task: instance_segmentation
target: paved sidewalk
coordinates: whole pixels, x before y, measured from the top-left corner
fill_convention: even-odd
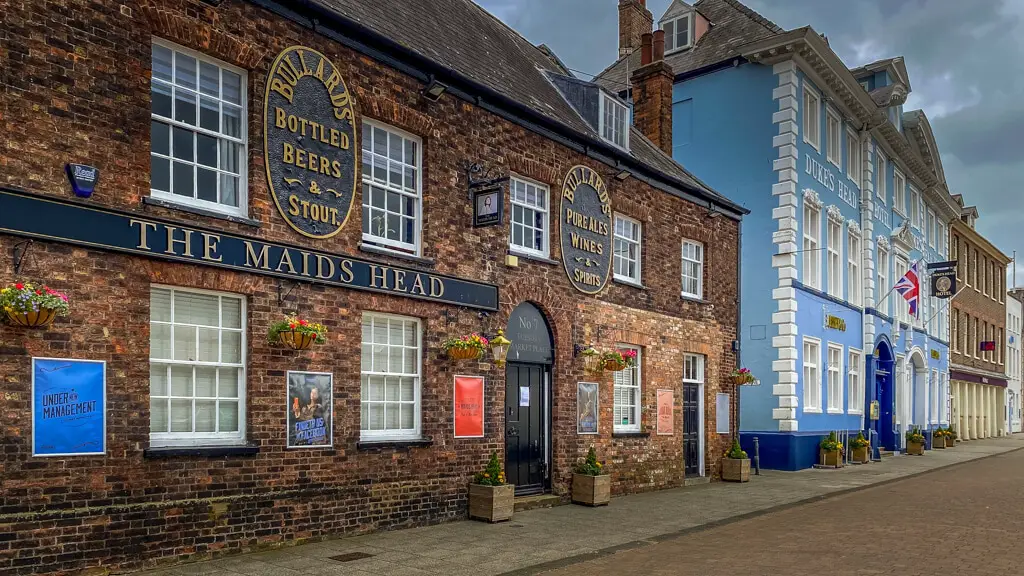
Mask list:
[[[745,484],[716,483],[615,498],[609,507],[595,508],[568,506],[517,513],[511,522],[493,525],[467,521],[339,539],[185,565],[147,572],[144,576],[177,576],[210,574],[264,576],[299,576],[305,572],[350,576],[428,575],[530,574],[673,538],[689,531],[744,518],[771,510],[897,479],[972,460],[1024,448],[1024,433],[1010,437],[960,443],[955,449],[930,451],[923,457],[896,456],[881,462],[835,470],[807,470],[793,473],[766,471]],[[373,556],[341,563],[329,557],[360,551]]]

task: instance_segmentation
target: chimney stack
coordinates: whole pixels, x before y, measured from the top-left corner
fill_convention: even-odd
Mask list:
[[[650,33],[653,26],[653,16],[646,6],[646,0],[619,0],[619,59],[641,48],[641,39],[643,34]]]
[[[652,33],[646,33],[642,35],[641,67],[633,72],[630,79],[634,105],[633,112],[634,126],[665,153],[672,155],[672,100],[674,77],[671,67],[664,61],[665,43],[665,34],[662,29]]]

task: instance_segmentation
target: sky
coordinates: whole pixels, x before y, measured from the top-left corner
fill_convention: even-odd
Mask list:
[[[1010,257],[1015,249],[1024,261],[1024,0],[740,0],[786,30],[808,25],[827,36],[833,49],[850,68],[885,57],[904,56],[912,89],[904,110],[923,109],[932,126],[938,143],[949,190],[964,195],[965,203],[979,207],[978,231]],[[535,44],[545,43],[583,79],[601,71],[617,57],[617,0],[475,0]],[[656,22],[667,8],[671,0],[647,0]],[[1024,285],[1024,265],[1017,267],[1017,285]]]

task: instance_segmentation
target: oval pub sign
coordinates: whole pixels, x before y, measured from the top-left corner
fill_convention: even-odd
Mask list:
[[[355,195],[356,177],[356,139],[351,96],[337,68],[322,53],[299,45],[282,50],[270,68],[265,97],[264,142],[268,183],[272,197],[282,215],[291,227],[302,235],[313,238],[328,238],[338,233],[347,221]]]
[[[611,236],[612,210],[608,191],[600,175],[588,167],[577,165],[571,169],[564,179],[560,207],[560,237],[563,263],[570,281],[576,289],[589,294],[597,293],[605,287],[611,268]]]

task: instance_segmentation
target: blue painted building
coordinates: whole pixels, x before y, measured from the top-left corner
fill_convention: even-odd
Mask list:
[[[827,40],[809,27],[786,31],[734,0],[702,0],[693,5],[675,0],[653,27],[665,31],[665,59],[675,77],[672,99],[673,156],[701,179],[751,210],[742,227],[741,360],[760,380],[760,385],[743,387],[740,396],[741,444],[749,451],[758,437],[762,467],[794,470],[818,463],[818,442],[831,431],[868,434],[879,448],[899,451],[908,428],[932,429],[948,423],[948,314],[941,302],[928,296],[927,264],[947,260],[947,224],[960,213],[947,189],[934,137],[924,112],[902,110],[911,85],[902,58],[887,59],[850,70],[829,47]],[[640,57],[630,44],[635,22],[620,18],[620,59],[596,78],[598,83],[624,94],[629,91],[629,71],[639,67]],[[913,318],[904,299],[889,289],[916,261],[921,279],[919,314]],[[620,14],[634,14],[644,4],[641,0],[620,0]],[[872,403],[878,402],[877,419],[872,418]]]

